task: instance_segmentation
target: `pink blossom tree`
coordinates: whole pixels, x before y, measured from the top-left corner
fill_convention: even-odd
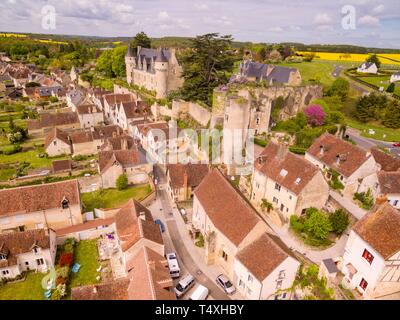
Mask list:
[[[320,105],[311,105],[304,109],[304,113],[306,116],[308,124],[314,126],[321,126],[325,123],[325,119],[326,115],[324,111]]]

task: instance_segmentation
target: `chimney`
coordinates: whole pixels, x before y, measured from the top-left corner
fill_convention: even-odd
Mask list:
[[[324,146],[322,145],[320,145],[320,154],[321,156],[324,155]]]
[[[287,146],[279,145],[278,148],[277,156],[278,160],[283,160],[285,157],[288,151],[289,150],[285,147]]]
[[[121,142],[121,149],[124,150],[128,150],[128,141],[126,137],[122,137]]]
[[[188,196],[188,175],[186,171],[186,170],[184,172],[183,179],[184,195],[186,199]]]
[[[337,154],[336,157],[336,164],[339,165],[340,163],[340,154]]]
[[[387,196],[385,195],[381,196],[380,196],[376,198],[376,202],[375,202],[378,206],[383,204],[387,202],[388,200]]]

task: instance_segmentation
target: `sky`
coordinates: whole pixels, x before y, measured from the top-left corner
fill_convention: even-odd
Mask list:
[[[217,32],[221,34],[230,34],[239,41],[265,42],[269,43],[282,42],[290,42],[340,44],[349,44],[373,47],[396,48],[400,49],[400,0],[394,0],[232,0],[0,0],[0,31],[101,36],[133,36],[142,30],[152,37],[175,36],[194,36],[211,32]]]

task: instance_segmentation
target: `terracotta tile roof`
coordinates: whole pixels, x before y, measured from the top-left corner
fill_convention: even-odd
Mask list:
[[[386,171],[396,171],[400,170],[400,159],[392,156],[382,151],[377,148],[373,148],[372,147],[371,152],[376,162],[381,165],[381,170]]]
[[[71,293],[71,299],[74,300],[129,300],[128,292],[128,288],[131,281],[127,278],[122,279],[114,280],[110,282],[92,285],[77,287],[72,288]]]
[[[117,161],[121,166],[125,168],[127,167],[131,167],[139,165],[143,163],[143,160],[138,150],[134,149],[135,150],[125,150],[103,151],[99,152],[99,167],[100,173],[105,172],[109,168]]]
[[[363,163],[369,159],[372,155],[360,148],[350,143],[336,137],[330,134],[324,134],[317,139],[307,151],[311,155],[315,158],[343,175],[343,176],[348,177],[352,175]],[[337,164],[338,155],[341,163]],[[321,155],[321,145],[324,151]]]
[[[373,210],[367,214],[353,226],[353,231],[357,233],[360,237],[375,249],[385,259],[389,258],[400,251],[400,212],[394,208],[387,202],[379,206],[375,206]]]
[[[34,212],[55,208],[61,208],[62,201],[66,198],[69,202],[70,205],[75,205],[80,204],[80,196],[78,182],[77,180],[71,180],[54,183],[22,187],[0,190],[0,216],[9,216]]]
[[[260,237],[249,245],[237,253],[236,257],[257,279],[261,282],[278,267],[281,263],[285,261],[289,256],[280,246],[276,244],[270,236],[266,233]]]
[[[308,161],[299,156],[289,152],[285,146],[280,145],[270,142],[257,159],[254,164],[255,169],[296,194],[299,194],[319,171],[318,168]]]
[[[119,103],[123,102],[126,102],[135,101],[135,100],[132,94],[106,94],[108,95],[104,95],[105,102],[106,100],[109,105],[121,104]]]
[[[102,226],[108,226],[115,222],[115,218],[108,218],[106,219],[97,219],[80,224],[67,227],[56,230],[56,231],[57,236],[63,236],[72,233],[84,231],[93,229]]]
[[[166,130],[170,129],[168,123],[164,122],[161,122],[157,123],[149,123],[136,125],[139,131],[143,136],[147,136],[148,132],[153,129]]]
[[[194,188],[198,186],[204,178],[209,172],[209,168],[207,164],[192,164],[190,163],[185,165],[183,164],[171,164],[167,166],[167,171],[173,188],[180,188],[184,187],[185,174],[187,178],[187,183],[190,187]]]
[[[380,171],[378,174],[379,185],[380,184],[381,193],[386,194],[400,194],[400,171],[390,172]]]
[[[49,131],[46,135],[45,139],[45,143],[44,145],[45,149],[55,140],[53,139],[58,139],[69,145],[70,145],[70,142],[68,138],[68,134],[65,132],[57,128],[53,128],[53,129]]]
[[[30,230],[22,232],[16,232],[6,233],[0,234],[0,254],[6,255],[6,260],[0,260],[0,267],[12,266],[17,264],[17,255],[30,252],[36,246],[37,246],[43,249],[47,249],[50,248],[50,240],[49,231],[42,229],[37,229],[35,230]]]
[[[166,259],[148,247],[144,246],[139,251],[133,259],[127,263],[128,271],[128,277],[131,281],[129,288],[129,298],[133,300],[176,300],[175,294],[168,289],[174,285],[171,279]]]
[[[97,107],[95,104],[84,104],[77,106],[77,110],[78,114],[84,114],[97,113],[101,113],[101,112]]]
[[[223,175],[218,169],[213,169],[203,180],[197,188],[194,193],[196,197],[200,202],[206,213],[216,228],[221,232],[234,244],[238,247],[243,240],[253,229],[260,220],[256,212],[253,208],[239,193]]]
[[[83,143],[92,142],[93,140],[93,136],[91,131],[89,130],[86,130],[82,131],[76,131],[71,134],[71,138],[72,144],[76,144]]]
[[[123,251],[127,250],[140,240],[141,238],[145,238],[154,242],[162,245],[163,241],[160,229],[158,225],[154,221],[150,211],[138,202],[135,200],[131,199],[128,203],[123,206],[117,213],[115,217],[117,234],[122,243],[121,246]]]
[[[122,150],[126,147],[128,149],[132,149],[135,147],[135,143],[134,139],[130,136],[123,134],[123,135],[116,137],[111,138],[107,138],[107,139],[103,145],[101,146],[101,150],[105,151]]]
[[[52,162],[52,166],[53,170],[54,173],[62,171],[71,171],[72,169],[72,161],[67,159],[68,160],[55,160]]]
[[[40,119],[32,120],[28,120],[28,129],[31,130],[39,129],[43,128],[60,126],[65,125],[79,124],[79,120],[77,114],[74,112],[61,112],[57,113],[44,113],[40,115]]]
[[[110,138],[114,136],[118,136],[123,134],[123,129],[117,125],[109,125],[107,126],[98,126],[94,127],[92,133],[95,140]]]

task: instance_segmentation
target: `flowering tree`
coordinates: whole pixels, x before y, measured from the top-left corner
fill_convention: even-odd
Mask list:
[[[320,126],[324,124],[326,115],[324,111],[321,106],[317,105],[312,105],[304,109],[304,112],[307,118],[308,125],[309,124],[313,126]]]

